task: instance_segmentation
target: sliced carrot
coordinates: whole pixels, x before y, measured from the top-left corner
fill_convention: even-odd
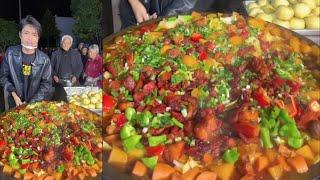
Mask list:
[[[285,106],[284,102],[282,100],[276,99],[274,101],[277,106],[281,109],[283,109]]]
[[[152,180],[158,180],[169,179],[171,176],[175,171],[175,169],[169,165],[164,163],[158,163],[154,169],[152,177]]]
[[[180,141],[180,142],[173,144],[168,145],[166,149],[168,150],[166,151],[165,152],[165,153],[169,159],[169,160],[173,161],[174,160],[178,160],[181,156],[182,155],[185,144],[184,141]]]
[[[291,150],[284,145],[282,144],[280,144],[278,150],[281,155],[285,157],[292,157],[296,155],[296,153],[292,150]]]
[[[239,180],[257,180],[255,179],[257,178],[252,175],[246,175],[240,178],[242,179]]]
[[[182,174],[184,180],[194,180],[201,172],[200,168],[199,167],[195,167],[195,168],[188,170],[186,173]]]
[[[202,17],[201,13],[193,11],[191,14],[193,21],[195,21],[201,19]]]
[[[217,174],[213,172],[209,171],[205,171],[203,172],[197,176],[195,180],[215,180],[217,178]]]
[[[132,174],[137,176],[141,177],[145,176],[147,172],[147,168],[144,164],[139,161],[136,161],[136,162],[132,171]]]
[[[279,155],[277,158],[277,160],[279,164],[282,168],[284,170],[288,172],[289,171],[291,171],[291,168],[288,164],[283,156]]]
[[[269,166],[269,159],[265,156],[262,156],[258,157],[258,158],[256,162],[256,167],[258,172],[260,172],[265,169],[265,168]]]
[[[208,152],[204,154],[203,157],[203,161],[205,164],[206,165],[210,165],[213,161],[213,156],[209,153]]]
[[[266,155],[268,158],[271,164],[272,163],[276,160],[277,155],[278,157],[278,152],[273,148],[271,149],[266,149]]]
[[[30,172],[26,172],[23,177],[23,180],[31,180],[34,176],[34,174]]]
[[[172,180],[183,180],[183,177],[181,173],[176,172],[172,174],[171,179]]]
[[[297,173],[304,173],[308,171],[308,167],[306,162],[304,158],[302,156],[298,155],[296,156],[288,159],[288,163],[295,169]]]
[[[290,104],[286,104],[285,107],[290,116],[293,117],[297,115],[298,111],[296,105],[295,99],[294,96],[290,95],[289,94],[291,102]]]
[[[239,113],[238,115],[239,121],[257,121],[259,117],[259,114],[257,110],[245,110],[240,112]]]

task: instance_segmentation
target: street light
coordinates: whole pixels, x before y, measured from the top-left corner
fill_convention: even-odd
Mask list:
[[[18,0],[19,4],[19,21],[21,21],[21,0]]]

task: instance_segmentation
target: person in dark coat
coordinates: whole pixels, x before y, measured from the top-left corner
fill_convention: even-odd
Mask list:
[[[193,11],[202,12],[213,12],[230,13],[234,11],[238,12],[242,14],[246,14],[245,9],[242,4],[242,0],[218,0],[158,0],[121,0],[119,6],[120,14],[120,18],[122,23],[121,30],[129,26],[159,17],[169,16],[174,15],[185,14],[189,13]]]
[[[49,57],[37,48],[39,39],[41,35],[41,25],[36,19],[29,15],[27,17],[21,20],[19,28],[19,35],[22,45],[12,46],[7,49],[0,72],[0,84],[8,94],[7,98],[10,109],[15,106],[19,106],[25,103],[35,102],[43,100],[47,100],[48,95],[50,94],[52,83],[51,75],[52,71]]]
[[[60,84],[64,86],[74,86],[78,84],[79,78],[83,70],[83,66],[80,53],[76,49],[72,49],[71,46],[72,46],[73,38],[72,37],[68,35],[64,35],[61,39],[61,46],[59,49],[52,53],[51,60],[51,62],[53,70],[53,78],[54,84]]]

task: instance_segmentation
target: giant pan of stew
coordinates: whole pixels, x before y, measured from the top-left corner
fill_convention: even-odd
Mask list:
[[[320,77],[319,46],[291,31],[252,17],[243,17],[236,13],[230,15],[222,14],[202,14],[194,12],[192,14],[155,20],[128,29],[105,39],[104,44],[104,115],[103,120],[105,149],[107,153],[104,159],[105,178],[118,179],[229,179],[312,179],[319,178],[320,144],[320,109],[319,100],[320,94],[319,83]]]

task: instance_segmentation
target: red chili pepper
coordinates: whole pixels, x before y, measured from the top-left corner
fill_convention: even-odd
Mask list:
[[[205,51],[201,51],[199,54],[199,58],[200,60],[204,60],[208,58],[208,53]]]
[[[267,94],[267,93],[264,89],[260,87],[261,88],[259,88],[255,91],[253,95],[256,100],[257,100],[258,104],[262,107],[268,107],[270,105],[271,101],[271,100]]]
[[[295,95],[298,93],[301,87],[301,84],[300,83],[295,81],[289,80],[287,83],[291,88],[290,94]]]
[[[225,107],[224,104],[219,104],[216,108],[216,112],[218,113],[222,113],[223,112]]]
[[[241,37],[245,39],[249,37],[249,32],[247,30],[243,30],[241,33]]]
[[[294,96],[290,95],[289,95],[291,102],[291,103],[286,105],[285,107],[291,117],[293,117],[297,115],[298,113],[298,111]]]
[[[235,129],[238,133],[239,134],[243,135],[247,138],[255,138],[259,136],[259,127],[260,126],[251,124],[248,122],[239,122],[241,123],[236,123],[234,127],[235,127]]]
[[[149,147],[146,148],[147,154],[148,157],[157,156],[161,156],[163,154],[165,147],[164,145],[157,145],[159,146]]]
[[[207,48],[208,52],[211,52],[215,49],[216,45],[214,43],[210,42],[209,44],[208,42]]]
[[[144,93],[146,94],[150,94],[156,87],[156,85],[154,81],[152,81],[144,85],[143,90]]]
[[[23,169],[27,169],[28,168],[30,164],[28,163],[24,164],[21,164],[21,168]]]
[[[236,25],[239,29],[242,29],[246,27],[246,23],[243,21],[239,20]]]
[[[134,56],[133,52],[131,52],[127,54],[126,57],[127,62],[129,66],[134,64]]]
[[[5,148],[6,147],[6,143],[5,140],[0,140],[0,149]]]
[[[191,36],[191,40],[194,42],[200,42],[198,41],[204,37],[199,33],[193,33]]]
[[[48,113],[44,111],[42,112],[41,113],[42,116],[46,116],[47,114]]]
[[[11,150],[10,149],[6,149],[4,152],[5,155],[9,155],[11,152]]]
[[[70,161],[72,160],[74,156],[73,151],[71,148],[66,147],[62,152],[62,156],[65,160]]]
[[[124,114],[115,114],[114,116],[113,114],[112,120],[113,118],[113,123],[114,121],[116,125],[119,129],[120,128],[127,122],[127,120]]]
[[[110,113],[113,108],[115,107],[116,103],[116,101],[112,98],[114,97],[104,94],[103,97],[103,112]]]
[[[142,35],[146,32],[150,32],[150,27],[148,26],[144,26],[139,29],[141,35]]]
[[[263,41],[260,40],[260,44],[261,48],[264,52],[268,52],[270,48],[271,44],[269,42]]]

